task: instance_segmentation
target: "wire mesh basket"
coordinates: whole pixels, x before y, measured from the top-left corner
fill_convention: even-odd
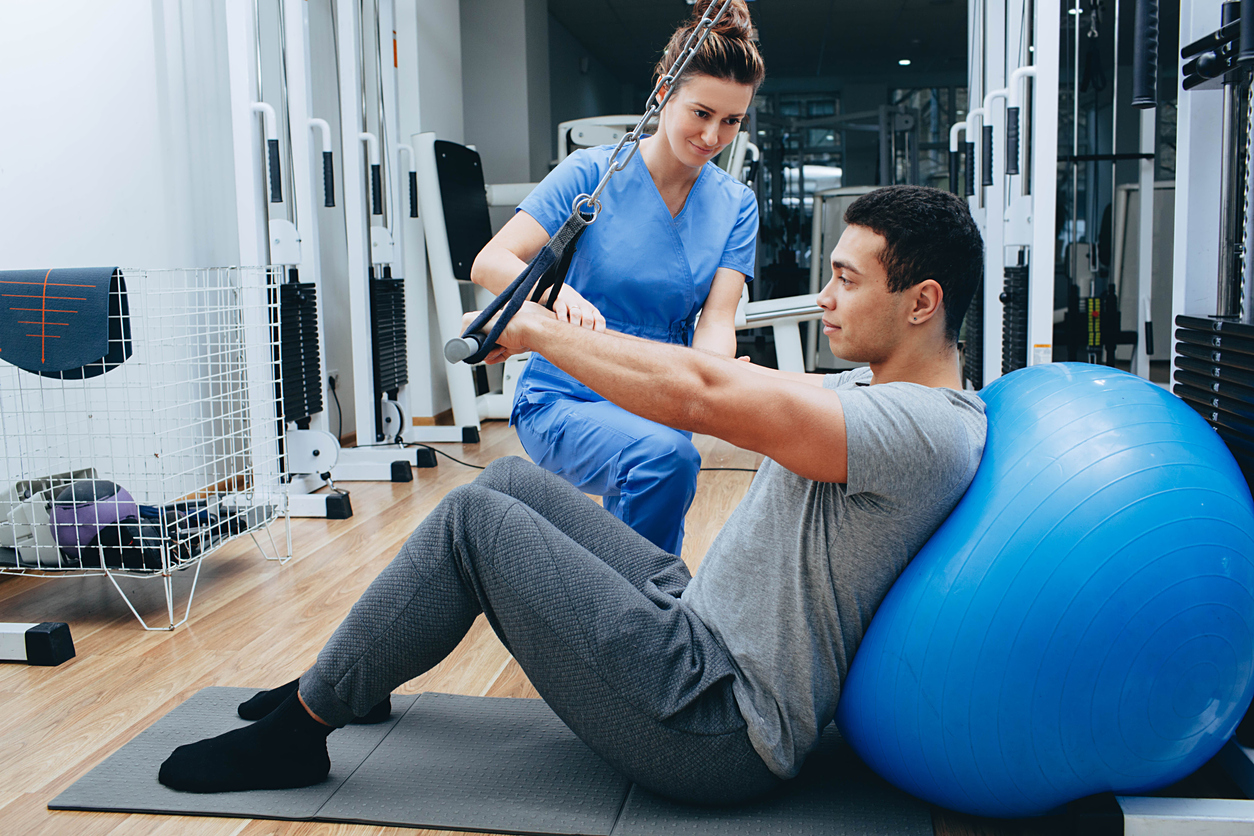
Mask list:
[[[202,559],[231,540],[248,533],[266,557],[284,562],[292,555],[286,492],[281,473],[282,426],[279,389],[278,272],[269,268],[125,269],[115,272],[109,291],[110,355],[73,373],[32,372],[0,361],[0,574],[106,575],[145,629],[171,629],[187,621]],[[57,295],[10,280],[0,289],[1,303],[30,306],[29,338],[44,340],[73,338],[75,313],[70,290]],[[117,577],[163,578],[169,624],[150,628],[118,583]],[[194,567],[185,611],[176,623],[172,576]],[[271,524],[282,520],[279,548]],[[268,552],[256,535],[264,532],[270,544]]]

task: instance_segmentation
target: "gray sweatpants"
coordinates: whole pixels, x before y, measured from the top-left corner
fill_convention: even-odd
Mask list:
[[[653,545],[560,478],[516,457],[494,461],[474,483],[452,490],[415,532],[355,605],[300,682],[300,693],[312,711],[332,725],[340,727],[448,656],[481,611],[549,706],[581,739],[625,776],[657,793],[696,803],[732,803],[760,794],[779,783],[753,749],[732,693],[733,670],[729,656],[701,620],[678,598],[691,577],[681,560]]]

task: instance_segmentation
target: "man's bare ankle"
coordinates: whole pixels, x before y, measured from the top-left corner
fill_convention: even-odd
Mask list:
[[[304,709],[312,719],[325,726],[331,726],[327,723],[314,712],[309,707],[298,690],[297,693],[298,700]]]

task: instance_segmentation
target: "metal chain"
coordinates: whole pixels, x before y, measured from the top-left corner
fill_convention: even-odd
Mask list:
[[[575,198],[572,209],[577,212],[582,208],[591,206],[593,211],[588,223],[595,221],[601,210],[599,198],[613,174],[623,169],[631,160],[638,149],[641,136],[646,125],[666,105],[675,89],[673,82],[682,75],[692,57],[705,42],[709,34],[734,0],[724,0],[717,13],[712,18],[710,13],[714,6],[710,5],[686,41],[683,49],[667,73],[660,78],[649,96],[650,107],[634,128],[620,139],[609,159],[609,166],[591,195],[581,194]],[[617,156],[629,142],[631,147],[626,157],[620,161]],[[658,94],[664,86],[667,91],[661,102],[657,101]]]

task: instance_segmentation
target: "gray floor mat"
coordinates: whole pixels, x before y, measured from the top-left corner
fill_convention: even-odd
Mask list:
[[[415,703],[388,738],[318,813],[321,820],[499,832],[609,836],[630,784],[583,744],[541,700],[473,697],[426,693]]]
[[[708,808],[676,804],[630,785],[574,736],[541,700],[470,697],[428,693],[420,696],[393,696],[393,719],[377,726],[350,726],[329,737],[333,773],[326,782],[306,789],[215,794],[180,793],[161,786],[156,779],[158,765],[176,746],[245,725],[235,714],[236,704],[256,692],[249,688],[207,688],[190,698],[88,773],[49,804],[50,809],[180,814],[357,823],[531,834],[586,834],[590,836],[728,836],[769,833],[773,836],[932,836],[930,808],[878,779],[851,753],[831,726],[799,777],[761,801],[735,808]]]
[[[327,780],[315,786],[292,790],[268,790],[212,794],[183,793],[167,788],[157,781],[158,766],[178,746],[248,725],[235,714],[238,703],[252,696],[259,689],[211,687],[201,690],[121,748],[49,803],[49,809],[162,813],[295,820],[310,820],[392,729],[417,697],[393,695],[393,719],[378,725],[353,725],[327,739],[333,768]]]
[[[737,807],[725,808],[696,807],[669,801],[634,785],[612,836],[798,836],[933,836],[930,808],[875,776],[842,742],[835,726],[829,726],[816,750],[809,757],[800,775],[759,801]]]

